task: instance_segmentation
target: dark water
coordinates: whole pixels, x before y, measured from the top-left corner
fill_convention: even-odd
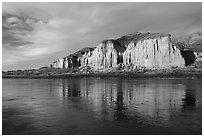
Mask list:
[[[3,134],[201,134],[202,128],[202,83],[201,79],[142,79],[118,78],[73,78],[69,79],[2,79],[3,93],[3,103],[2,109],[3,113],[2,130]]]

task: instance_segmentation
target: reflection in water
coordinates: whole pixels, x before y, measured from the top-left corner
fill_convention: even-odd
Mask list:
[[[126,109],[124,105],[123,98],[122,84],[122,80],[120,80],[122,79],[118,80],[117,87],[118,85],[117,96],[116,104],[116,108],[115,111],[116,109],[114,116],[116,119],[117,120],[121,121],[126,120],[127,120],[127,117],[125,113],[125,109]]]
[[[119,121],[127,121],[129,117],[136,115],[145,118],[152,118],[163,119],[163,124],[170,119],[172,113],[181,111],[182,107],[192,105],[196,106],[196,99],[194,90],[187,89],[186,85],[174,79],[158,79],[154,80],[150,79],[137,80],[127,79],[97,79],[85,78],[83,79],[70,80],[68,79],[63,79],[60,81],[62,85],[58,86],[59,95],[64,101],[70,99],[74,97],[82,97],[82,104],[87,104],[89,108],[93,112],[95,117],[99,119],[113,120],[115,119]]]
[[[184,97],[183,102],[184,100],[184,106],[195,106],[196,104],[196,97],[194,91],[190,89],[186,89],[185,99]]]
[[[15,121],[15,115],[6,114],[10,108],[16,108],[17,113],[22,113],[21,116],[32,124],[32,129],[35,130],[37,129],[49,134],[72,134],[83,133],[92,134],[96,132],[101,134],[101,130],[110,125],[109,130],[115,129],[118,131],[113,133],[118,133],[119,127],[125,134],[131,134],[129,130],[137,132],[141,130],[141,134],[148,134],[145,129],[149,130],[149,134],[201,134],[201,108],[202,104],[201,85],[201,79],[147,79],[115,78],[73,78],[71,79],[61,79],[17,80],[4,80],[3,87],[3,117],[6,121],[3,122],[3,129],[13,129],[13,127],[8,128],[11,118],[13,123],[20,120],[18,116]],[[95,121],[99,122],[101,124],[95,125]],[[24,113],[25,108],[29,108]],[[29,120],[26,118],[29,114]],[[161,132],[157,130],[161,128]],[[129,128],[123,128],[123,126],[127,127]],[[107,130],[102,133],[105,134]],[[25,132],[29,133],[30,131]]]

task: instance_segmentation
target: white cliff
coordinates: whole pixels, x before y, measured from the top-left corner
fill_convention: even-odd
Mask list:
[[[195,58],[195,60],[194,65],[197,66],[201,66],[202,68],[202,52],[194,52]]]
[[[178,49],[173,45],[172,44],[170,40],[170,36],[168,35],[153,34],[149,34],[146,36],[141,38],[136,40],[137,41],[134,40],[129,44],[126,50],[123,55],[124,66],[125,65],[129,65],[134,67],[134,68],[138,67],[155,68],[159,68],[178,67],[183,67],[185,66],[185,62],[182,56],[181,55],[180,50]]]
[[[91,64],[92,51],[90,51],[88,52],[83,54],[80,58],[80,62],[81,66],[87,66]]]
[[[50,66],[50,67],[59,68],[73,68],[81,66],[81,62],[83,66],[84,64],[85,66],[84,62],[84,60],[85,62],[87,57],[85,56],[91,54],[91,51],[95,48],[91,48],[87,47],[88,48],[83,48],[83,49],[76,52],[70,55],[57,60],[58,61],[53,62]]]
[[[106,40],[102,42],[101,42],[92,53],[92,55],[89,60],[88,64],[97,69],[101,69],[106,68],[115,67],[117,64],[122,63],[122,53],[124,52],[125,48],[119,43],[115,40]]]
[[[64,60],[65,59],[61,58],[51,64],[50,67],[59,68],[63,68],[63,64]]]
[[[172,43],[170,35],[155,33],[138,33],[138,32],[131,35],[127,35],[115,40],[111,39],[102,41],[96,48],[84,48],[80,50],[75,53],[63,58],[59,59],[51,64],[50,67],[59,68],[76,68],[80,67],[87,66],[96,70],[100,69],[101,70],[108,68],[116,68],[119,64],[124,67],[134,69],[138,68],[143,67],[151,69],[161,69],[175,67],[184,67],[185,65],[189,65],[193,63],[195,59],[193,51],[181,51]]]

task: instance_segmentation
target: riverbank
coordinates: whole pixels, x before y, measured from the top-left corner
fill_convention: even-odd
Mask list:
[[[44,78],[62,78],[79,77],[131,77],[135,78],[150,77],[165,77],[169,78],[190,77],[202,77],[202,72],[172,72],[164,73],[160,72],[142,73],[124,72],[119,73],[117,72],[113,73],[68,73],[64,74],[46,75],[3,75],[2,78],[29,78],[33,79]]]
[[[94,70],[89,68],[90,67],[78,68],[67,69],[53,68],[45,68],[35,69],[23,70],[11,71],[3,72],[2,74],[2,78],[59,78],[80,77],[135,77],[133,78],[142,77],[202,77],[202,68],[201,64],[198,68],[198,66],[189,66],[181,68],[176,67],[167,69],[148,69],[144,68],[136,69],[127,69],[129,70],[121,69],[116,69],[110,68],[98,70]]]

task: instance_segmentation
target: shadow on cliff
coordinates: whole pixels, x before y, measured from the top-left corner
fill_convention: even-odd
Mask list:
[[[190,65],[194,63],[196,58],[193,51],[188,51],[180,50],[181,52],[181,54],[185,61],[185,65],[188,66],[186,65]]]

